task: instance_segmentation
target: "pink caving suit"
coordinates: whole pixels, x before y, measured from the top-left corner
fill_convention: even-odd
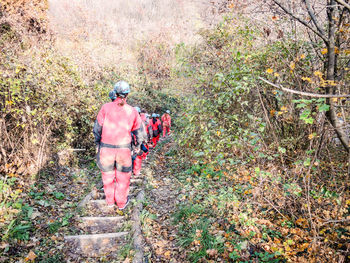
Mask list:
[[[141,151],[141,153],[135,157],[133,168],[133,173],[135,176],[139,176],[142,166],[142,161],[145,157],[146,152]],[[140,117],[141,119],[141,132],[143,139],[140,143],[144,143],[145,147],[148,149],[146,145],[147,136],[146,129],[144,121],[145,121],[145,115],[144,117],[141,113]]]
[[[170,134],[171,122],[171,116],[167,113],[166,113],[162,115],[161,119],[163,123],[163,136],[164,138],[166,134],[168,135]]]
[[[118,207],[122,207],[126,204],[129,191],[129,187],[132,168],[131,149],[131,131],[136,137],[138,144],[142,141],[142,136],[140,131],[141,125],[141,120],[139,115],[135,108],[125,103],[122,107],[122,98],[118,98],[113,102],[104,104],[99,112],[95,123],[93,132],[95,137],[95,143],[98,148],[97,159],[97,165],[101,170],[107,204],[110,205],[116,203]]]
[[[150,124],[152,128],[153,135],[152,137],[153,147],[156,147],[157,143],[159,140],[160,135],[162,131],[161,122],[159,119],[153,118],[150,120]]]

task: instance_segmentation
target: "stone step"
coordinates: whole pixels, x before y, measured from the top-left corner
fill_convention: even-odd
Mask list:
[[[82,229],[83,231],[91,234],[102,233],[110,233],[117,232],[123,225],[123,223],[124,217],[120,216],[117,216],[113,217],[81,217],[79,220],[78,228]]]
[[[105,196],[103,188],[101,188],[99,192],[94,195],[92,199],[96,200],[101,199],[105,199]],[[138,192],[139,187],[133,186],[131,185],[129,189],[130,189],[129,191],[129,195],[133,196],[137,194],[135,193],[139,193]]]
[[[112,217],[117,215],[117,209],[116,205],[113,207],[108,207],[105,199],[100,199],[96,200],[91,200],[87,203],[86,207],[88,208],[86,210],[89,216],[95,215],[93,216],[97,215],[103,217],[108,216],[112,216]],[[129,195],[130,201],[130,203],[128,204],[128,208],[132,206],[132,201],[136,195],[138,193],[133,193],[135,194]]]
[[[136,184],[142,184],[143,182],[143,176],[139,176],[137,177],[133,176],[135,177],[131,179],[130,182],[131,185]]]
[[[130,184],[129,188],[129,192],[131,193],[136,189],[139,187]],[[99,189],[99,193],[104,193],[104,191],[103,187]]]
[[[91,200],[87,203],[86,208],[87,206],[86,212],[88,212],[88,215],[92,215],[97,216],[95,215],[102,216],[115,216],[117,215],[116,211],[116,207],[108,207],[105,199],[99,199],[95,200]]]
[[[115,233],[109,233],[99,234],[83,235],[65,236],[64,238],[67,245],[67,249],[69,250],[68,254],[77,256],[77,254],[86,257],[100,257],[105,255],[109,255],[112,253],[116,253],[126,242],[128,232],[119,232]]]

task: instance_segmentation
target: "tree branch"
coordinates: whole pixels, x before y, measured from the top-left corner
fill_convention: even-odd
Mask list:
[[[258,77],[259,79],[272,86],[287,92],[304,96],[322,98],[350,98],[350,94],[339,95],[323,94],[312,93],[299,91],[294,90],[286,88],[280,85],[275,84],[263,78],[259,77]]]
[[[310,17],[317,29],[321,35],[325,35],[325,33],[321,27],[319,25],[317,21],[317,19],[313,11],[310,6],[309,0],[303,0],[303,2],[304,2]]]
[[[309,29],[314,33],[320,37],[327,45],[328,41],[325,37],[325,36],[321,34],[309,25],[307,22],[296,16],[294,14],[287,10],[287,8],[285,7],[280,3],[276,0],[273,0],[273,2],[277,5],[287,14],[292,17],[300,23],[302,24]]]
[[[335,0],[336,2],[342,5],[350,11],[350,4],[347,3],[342,0]]]
[[[340,220],[329,220],[322,223],[322,225],[324,225],[330,223],[340,223],[349,222],[350,220],[350,219],[344,219]]]

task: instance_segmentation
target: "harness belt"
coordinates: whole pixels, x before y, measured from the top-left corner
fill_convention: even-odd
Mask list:
[[[100,147],[110,148],[114,148],[118,149],[121,148],[126,148],[131,150],[131,143],[122,145],[118,145],[106,144],[107,143],[100,142]]]

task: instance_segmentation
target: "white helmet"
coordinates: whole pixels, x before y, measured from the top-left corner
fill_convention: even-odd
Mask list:
[[[129,92],[130,94],[130,86],[127,82],[123,81],[118,81],[114,86],[114,90],[117,95],[122,95],[120,96],[125,97]]]
[[[133,107],[136,109],[138,113],[141,113],[141,109],[137,106]]]

